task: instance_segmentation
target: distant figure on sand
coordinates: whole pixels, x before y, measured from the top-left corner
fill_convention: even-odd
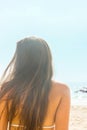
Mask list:
[[[53,73],[52,64],[52,58],[51,54],[50,49],[46,41],[41,38],[35,37],[27,37],[17,42],[17,45],[15,53],[11,61],[4,72],[4,73],[1,80],[0,101],[0,130],[45,130],[68,130],[69,123],[70,103],[70,91],[67,85],[53,81],[52,78]]]
[[[82,89],[75,91],[76,93],[79,92],[87,93],[87,88],[85,87],[82,88]]]

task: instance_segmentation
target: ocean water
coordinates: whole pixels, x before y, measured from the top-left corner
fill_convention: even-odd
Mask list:
[[[71,82],[67,83],[70,89],[71,93],[71,105],[86,105],[87,107],[87,82]]]

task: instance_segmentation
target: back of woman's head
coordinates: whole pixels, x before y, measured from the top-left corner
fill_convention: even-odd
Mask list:
[[[32,37],[28,37],[30,38],[25,38],[17,42],[17,46],[15,54],[12,60],[8,66],[5,72],[7,72],[7,70],[11,71],[10,72],[8,76],[10,79],[15,78],[19,80],[25,81],[30,80],[30,81],[33,80],[38,77],[39,79],[39,77],[43,79],[43,80],[48,79],[51,77],[52,73],[52,68],[51,64],[52,60],[50,50],[45,40],[41,39],[42,38]],[[8,69],[9,67],[11,69]]]
[[[26,80],[24,81],[28,80],[30,83],[30,81],[34,81],[37,77],[37,80],[41,79],[46,80],[50,79],[51,75],[52,75],[51,60],[51,56],[49,48],[46,42],[43,40],[39,38],[33,37],[29,37],[31,38],[26,38],[22,40],[17,43],[17,47],[15,57],[14,74],[15,78],[18,77],[20,81],[21,80]]]
[[[16,115],[15,115],[20,108],[20,104],[21,105],[23,109],[21,109],[19,119],[19,124],[23,124],[26,129],[27,130],[37,130],[39,126],[41,130],[41,126],[42,127],[46,112],[47,112],[48,96],[51,87],[52,69],[52,59],[50,50],[48,45],[45,40],[35,37],[27,37],[17,42],[17,47],[13,58],[6,69],[3,75],[2,80],[2,86],[0,94],[0,98],[1,98],[6,95],[7,99],[6,106],[10,101],[10,107],[7,114],[9,117],[9,121],[11,125],[12,121]],[[26,110],[26,115],[25,113]]]

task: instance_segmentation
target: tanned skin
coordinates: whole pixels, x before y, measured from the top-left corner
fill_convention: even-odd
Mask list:
[[[43,126],[50,126],[54,124],[55,124],[55,129],[56,130],[68,130],[69,124],[70,107],[70,91],[67,85],[60,83],[52,81],[52,87],[50,91],[49,96],[48,108],[47,113],[45,117],[45,122],[44,120]],[[8,118],[6,118],[6,108],[3,114],[1,119],[0,120],[0,130],[7,130]],[[5,102],[6,101],[3,101],[0,106],[0,115],[2,110],[4,108]],[[13,121],[13,124],[17,124],[18,119],[17,118],[16,116]],[[54,128],[45,128],[45,130],[53,130]],[[11,130],[13,130],[16,128],[12,127],[11,126]]]

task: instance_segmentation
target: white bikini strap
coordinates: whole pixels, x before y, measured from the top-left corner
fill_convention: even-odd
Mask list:
[[[16,127],[25,127],[23,125],[11,124],[11,126]],[[55,126],[56,125],[53,125],[49,126],[43,126],[43,128],[54,128]],[[8,129],[6,130],[9,130],[9,122],[8,125]]]
[[[43,128],[54,128],[56,126],[54,125],[50,126],[43,126]]]

